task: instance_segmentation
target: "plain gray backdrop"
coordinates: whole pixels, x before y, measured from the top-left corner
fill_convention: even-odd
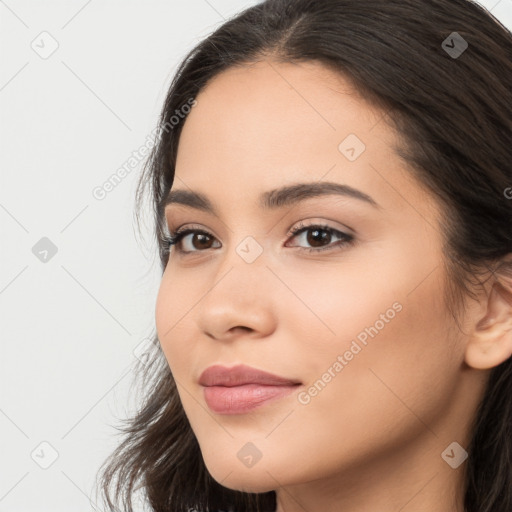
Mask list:
[[[0,347],[0,512],[88,512],[102,509],[91,500],[96,471],[118,442],[113,425],[136,407],[131,370],[148,337],[154,335],[154,309],[160,279],[157,246],[153,239],[149,205],[141,238],[137,233],[133,215],[135,186],[142,166],[133,155],[149,141],[174,71],[187,52],[227,18],[258,1],[212,0],[151,1],[115,0],[52,1],[0,0],[0,128],[1,132],[0,189]],[[505,25],[512,29],[512,0],[480,1]],[[104,184],[124,166],[124,177],[114,188]]]

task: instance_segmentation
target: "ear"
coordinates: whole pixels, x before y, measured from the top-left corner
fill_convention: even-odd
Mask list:
[[[466,348],[465,360],[468,365],[477,369],[488,369],[497,366],[509,358],[512,354],[512,294],[497,282],[492,285],[487,302],[487,311],[484,317],[478,320],[473,329]]]

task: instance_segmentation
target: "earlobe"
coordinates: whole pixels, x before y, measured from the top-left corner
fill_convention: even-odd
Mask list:
[[[492,288],[489,296],[486,315],[477,322],[468,341],[465,356],[465,360],[468,365],[477,369],[488,369],[497,366],[508,359],[512,354],[512,294],[496,283]]]

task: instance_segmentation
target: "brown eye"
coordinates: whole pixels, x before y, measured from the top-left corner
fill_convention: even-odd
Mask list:
[[[330,232],[326,230],[318,229],[308,229],[307,232],[310,232],[306,238],[308,243],[314,247],[318,247],[318,246],[322,247],[325,243],[329,244],[332,236]]]
[[[206,234],[199,232],[195,233],[191,233],[192,235],[191,239],[190,239],[192,246],[196,249],[201,249],[210,248],[212,240],[212,239],[213,238]]]
[[[175,244],[177,252],[181,253],[185,253],[199,252],[203,250],[212,248],[212,243],[215,238],[209,233],[203,230],[191,229],[185,229],[169,237],[166,241],[169,249]],[[189,235],[193,235],[190,238]]]
[[[353,236],[342,232],[326,225],[315,225],[305,226],[302,224],[291,231],[290,236],[300,239],[312,247],[299,247],[299,248],[313,253],[336,248],[342,248],[347,245],[354,243],[355,240]],[[331,243],[333,239],[338,238],[338,243]]]

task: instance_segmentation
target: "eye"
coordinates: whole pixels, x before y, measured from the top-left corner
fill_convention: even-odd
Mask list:
[[[195,252],[201,252],[202,250],[211,248],[211,241],[215,238],[209,233],[201,229],[185,228],[187,229],[179,230],[175,233],[171,232],[169,236],[164,239],[166,252],[170,251],[171,247],[175,244],[177,252],[184,254]],[[184,249],[182,245],[187,245],[185,242],[188,242],[188,247]],[[188,236],[192,234],[192,238]]]
[[[312,246],[312,248],[304,247],[300,248],[309,252],[318,252],[338,248],[342,248],[355,242],[355,238],[351,235],[342,232],[327,225],[319,225],[317,224],[305,225],[301,223],[290,231],[287,235],[301,240]],[[334,244],[332,242],[333,237],[339,239],[338,243]],[[307,235],[309,231],[312,235]]]
[[[292,229],[287,235],[288,237],[301,239],[312,247],[299,247],[300,250],[304,250],[310,252],[317,252],[339,248],[355,243],[355,238],[351,235],[344,233],[329,226],[313,224],[308,226],[301,223],[300,225]],[[183,254],[202,252],[206,249],[212,248],[212,243],[216,238],[207,231],[200,229],[186,228],[171,234],[163,239],[165,246],[165,251],[169,252],[174,244],[178,253]],[[338,239],[337,243],[332,243],[334,237]],[[308,232],[312,234],[309,236],[305,236]]]

